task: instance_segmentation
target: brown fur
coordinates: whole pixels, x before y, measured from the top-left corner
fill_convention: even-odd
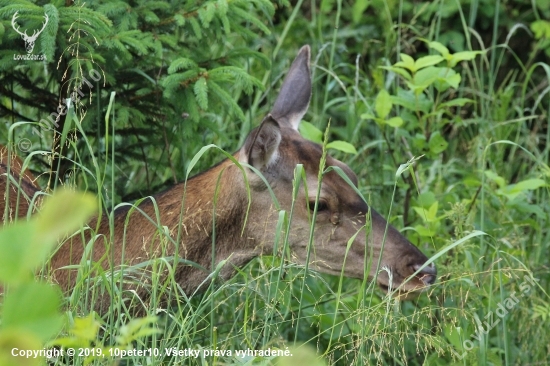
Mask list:
[[[425,266],[417,276],[403,282],[424,265],[428,259],[374,210],[370,209],[360,196],[334,171],[325,174],[321,185],[319,209],[316,216],[313,246],[308,249],[312,213],[310,209],[315,201],[322,149],[319,145],[304,139],[296,130],[308,107],[311,91],[309,63],[309,47],[305,46],[293,63],[272,111],[257,128],[250,133],[241,149],[233,155],[245,168],[226,160],[205,172],[141,202],[137,207],[118,208],[114,213],[114,225],[110,225],[107,215],[88,224],[93,229],[66,240],[55,253],[51,261],[53,279],[67,291],[74,286],[78,276],[86,280],[108,269],[122,270],[140,284],[137,293],[145,298],[152,264],[142,266],[141,272],[135,272],[135,265],[165,257],[174,270],[172,274],[185,293],[189,295],[209,282],[207,278],[220,261],[227,261],[220,273],[222,278],[229,278],[235,270],[257,256],[273,252],[278,212],[265,183],[249,166],[259,170],[272,188],[281,207],[292,216],[288,242],[295,261],[304,264],[310,249],[310,267],[325,273],[340,275],[342,269],[345,276],[357,278],[376,278],[381,287],[399,287],[404,292],[422,290],[434,282],[436,273],[434,265]],[[294,207],[292,194],[295,166],[302,163],[306,174],[306,181],[302,183]],[[326,167],[339,167],[356,186],[358,179],[348,166],[327,155]],[[37,188],[31,184],[27,193],[30,197]],[[391,275],[377,267],[378,259]],[[10,194],[9,208],[11,212],[15,205]],[[182,260],[194,262],[205,269],[197,268]],[[355,239],[348,248],[348,241],[355,235]],[[80,263],[76,268],[63,268]],[[164,271],[162,279],[171,273]],[[111,240],[111,226],[115,231]]]
[[[38,188],[35,183],[36,179],[27,168],[22,174],[23,162],[13,151],[9,154],[8,148],[4,146],[0,145],[0,194],[2,194],[4,202],[0,202],[0,213],[2,222],[11,222],[17,217],[25,216],[29,211],[31,201]],[[8,174],[12,178],[8,180]],[[5,202],[9,202],[9,205],[5,205]]]

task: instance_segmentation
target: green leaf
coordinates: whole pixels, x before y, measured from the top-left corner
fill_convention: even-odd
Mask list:
[[[452,72],[443,79],[439,79],[438,81],[441,80],[445,82],[448,85],[455,89],[457,89],[459,85],[461,80],[461,76],[453,70],[451,70]],[[439,83],[434,83],[435,87],[441,92],[446,90],[447,89],[446,85],[442,85],[438,87]]]
[[[349,143],[344,141],[337,140],[331,142],[327,144],[327,149],[333,149],[352,154],[357,154],[357,152],[355,148],[352,144]]]
[[[434,193],[429,191],[428,191],[419,195],[419,196],[416,200],[420,206],[426,209],[433,205],[434,202],[436,202],[436,198]]]
[[[425,89],[430,85],[428,84],[417,84],[413,82],[405,82],[405,83],[408,87],[414,94],[416,96],[418,96],[422,94]]]
[[[30,222],[22,222],[3,228],[0,232],[0,280],[12,284],[16,284],[27,281],[35,268],[46,261],[52,250],[58,238],[79,228],[81,224],[87,220],[95,210],[96,204],[95,199],[92,195],[78,193],[67,190],[59,190],[54,195],[46,200],[40,213],[34,216]]]
[[[367,9],[369,6],[370,0],[356,0],[353,5],[352,8],[352,20],[354,24],[358,24],[363,18],[363,14]]]
[[[422,225],[417,225],[414,227],[417,233],[422,237],[432,237],[436,235],[437,234],[435,230],[431,229],[428,228]]]
[[[444,59],[443,57],[439,55],[429,55],[420,58],[415,61],[415,68],[417,71],[426,67],[435,65],[445,60]]]
[[[308,122],[304,121],[302,121],[299,126],[299,131],[302,136],[304,138],[317,143],[322,144],[323,134],[324,133],[312,124]]]
[[[387,117],[391,110],[392,106],[392,104],[389,93],[385,90],[381,90],[376,98],[375,103],[375,110],[376,112],[378,117],[383,119]]]
[[[0,331],[0,365],[31,366],[37,366],[45,364],[45,357],[30,358],[14,356],[12,354],[13,349],[26,350],[38,350],[42,349],[42,342],[34,334],[27,331],[10,329],[9,331]]]
[[[3,308],[2,327],[6,330],[21,330],[30,332],[43,341],[47,340],[58,333],[63,323],[63,317],[59,312],[61,300],[61,294],[59,289],[49,284],[32,282],[13,289],[6,295]]]
[[[374,120],[377,118],[373,115],[369,113],[365,113],[360,115],[361,119]]]
[[[4,282],[14,284],[30,279],[34,268],[45,261],[46,257],[44,254],[38,255],[32,251],[31,245],[35,240],[36,225],[31,222],[19,222],[17,224],[3,227],[0,233],[0,253],[3,253],[0,257],[0,282]],[[46,252],[49,253],[53,246],[52,242],[47,248]]]
[[[95,319],[95,313],[93,312],[85,317],[74,318],[74,323],[69,331],[72,335],[68,337],[58,338],[50,342],[48,346],[60,346],[66,348],[79,348],[90,347],[91,344],[96,341],[101,324]]]
[[[513,190],[516,191],[522,192],[526,190],[533,190],[546,186],[546,184],[544,180],[540,179],[529,179],[520,182],[514,185]]]
[[[149,316],[147,317],[139,318],[135,318],[131,320],[128,324],[124,325],[120,328],[120,335],[116,337],[117,345],[122,346],[127,346],[131,345],[135,341],[156,334],[160,333],[160,331],[155,325],[159,319],[155,316]]]
[[[497,184],[500,188],[504,187],[506,183],[504,179],[497,174],[492,171],[486,170],[484,173],[486,177]]]
[[[80,228],[82,224],[86,222],[92,214],[96,212],[96,198],[90,194],[77,192],[65,189],[61,189],[56,191],[54,195],[45,200],[40,213],[36,215],[36,222],[38,233],[40,237],[39,242],[47,243],[54,242],[59,238]]]
[[[461,107],[468,103],[474,103],[474,100],[467,98],[457,98],[440,104],[438,108],[445,108],[459,106]]]
[[[414,73],[416,71],[415,66],[415,62],[413,58],[407,54],[401,53],[400,56],[402,61],[396,63],[394,66],[402,67],[408,69],[412,72]]]
[[[400,117],[394,117],[385,121],[385,123],[389,125],[389,126],[396,127],[396,128],[402,126],[404,122],[402,118]]]
[[[535,36],[536,39],[547,38],[545,39],[550,39],[550,22],[546,20],[538,20],[531,23],[530,28],[533,32]]]
[[[475,58],[478,55],[483,53],[483,51],[462,51],[451,55],[449,62],[449,66],[452,67],[456,66],[459,62],[464,61],[471,60]]]
[[[438,91],[442,92],[448,89],[449,87],[458,88],[461,78],[459,74],[455,71],[447,67],[435,67],[431,66],[418,72],[415,76],[415,82],[420,85],[433,85]]]
[[[419,111],[426,113],[428,113],[432,107],[433,102],[427,99],[426,95],[423,94],[415,95],[413,91],[403,89],[399,88],[398,91],[397,96],[391,96],[392,103],[402,106],[414,112]]]
[[[387,66],[380,66],[380,68],[393,72],[405,78],[405,80],[411,81],[412,79],[412,77],[409,72],[404,69],[399,67]]]
[[[416,157],[412,157],[408,162],[404,164],[400,164],[395,174],[396,178],[401,176],[403,172],[407,170],[413,166],[417,161],[421,159],[424,155],[423,155]]]
[[[413,85],[417,88],[421,88],[423,90],[435,82],[439,74],[440,68],[431,66],[423,69],[416,73],[413,80]]]
[[[445,59],[449,56],[450,52],[449,49],[442,44],[438,42],[434,41],[430,42],[428,42],[428,46],[433,49],[439,52]]]
[[[444,151],[448,147],[448,143],[447,142],[441,135],[438,131],[432,134],[429,141],[429,147],[431,152],[435,154],[438,154]]]
[[[457,350],[462,350],[463,348],[463,339],[469,339],[463,335],[465,334],[459,334],[462,333],[462,329],[451,324],[445,324],[443,327],[445,337],[446,337]]]
[[[74,318],[74,323],[69,332],[75,336],[75,337],[91,342],[95,340],[97,336],[100,327],[100,323],[95,319],[95,313],[92,313],[85,317],[79,318]]]
[[[428,211],[427,216],[429,222],[433,222],[437,221],[438,202],[436,200],[430,207]]]
[[[516,184],[512,184],[497,190],[497,194],[506,196],[507,198],[511,200],[515,198],[520,194],[528,190],[534,190],[544,186],[547,186],[544,180],[540,179],[529,179],[520,182]]]
[[[428,222],[429,223],[438,221],[437,215],[438,207],[438,201],[434,201],[428,208],[414,206],[412,207],[417,214],[421,217],[424,222]]]

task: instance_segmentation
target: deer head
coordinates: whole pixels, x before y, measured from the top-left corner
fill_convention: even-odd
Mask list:
[[[13,28],[17,33],[21,35],[25,43],[25,46],[27,53],[32,53],[36,40],[45,28],[48,22],[49,18],[47,14],[44,15],[45,20],[40,30],[34,30],[31,36],[27,35],[26,29],[24,33],[19,30],[19,26],[17,25],[16,20],[18,17],[18,12],[15,12],[12,18],[12,22],[11,23]]]
[[[403,292],[422,290],[435,282],[436,270],[434,264],[426,265],[428,258],[404,237],[379,214],[369,206],[357,192],[337,171],[343,172],[352,183],[357,187],[357,177],[347,165],[330,156],[326,156],[326,164],[320,188],[320,193],[315,220],[313,247],[308,248],[308,240],[318,187],[318,177],[323,147],[300,136],[298,129],[301,119],[307,111],[311,95],[310,58],[310,46],[304,46],[293,63],[272,109],[258,128],[249,135],[239,154],[240,162],[249,164],[260,171],[270,184],[282,207],[291,212],[294,171],[296,164],[302,164],[307,177],[296,202],[291,226],[290,247],[297,262],[305,264],[309,256],[310,266],[322,272],[338,275],[343,271],[344,276],[356,278],[373,277],[384,290],[400,288]],[[247,176],[254,190],[253,209],[265,210],[266,202],[271,200],[264,182],[250,169]],[[419,273],[405,282],[415,272]]]

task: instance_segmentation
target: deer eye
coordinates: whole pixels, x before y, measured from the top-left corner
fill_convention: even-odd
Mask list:
[[[321,199],[320,199],[318,203],[317,211],[318,213],[321,212],[328,211],[328,205],[326,201]],[[314,212],[315,204],[315,199],[313,199],[308,201],[308,206],[309,210],[313,213]]]

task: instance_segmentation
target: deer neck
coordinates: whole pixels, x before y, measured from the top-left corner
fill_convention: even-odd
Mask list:
[[[198,264],[209,271],[205,272],[192,266],[180,266],[176,278],[184,279],[183,283],[187,293],[193,292],[213,269],[222,261],[226,261],[220,273],[221,279],[229,279],[233,274],[236,267],[241,267],[257,256],[270,251],[272,235],[270,228],[275,226],[266,219],[266,213],[255,210],[256,203],[252,201],[249,208],[249,197],[242,171],[229,160],[225,160],[216,166],[169,190],[154,196],[159,205],[158,209],[161,214],[161,224],[169,228],[171,236],[178,248],[177,253],[178,257]],[[277,215],[273,210],[272,218],[276,220]]]

